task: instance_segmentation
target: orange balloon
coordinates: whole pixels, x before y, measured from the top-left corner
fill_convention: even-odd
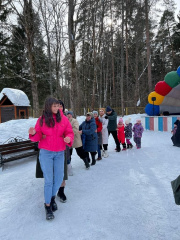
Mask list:
[[[148,95],[148,101],[150,104],[159,105],[163,102],[164,98],[165,97],[159,94],[154,91],[152,92]]]

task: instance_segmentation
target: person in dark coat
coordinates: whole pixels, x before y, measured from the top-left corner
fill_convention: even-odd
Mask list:
[[[180,174],[175,180],[171,181],[171,184],[173,192],[175,203],[178,205],[180,205]]]
[[[64,192],[65,186],[66,186],[66,182],[64,181],[68,180],[67,166],[67,162],[70,158],[71,157],[70,154],[70,149],[67,145],[66,148],[66,150],[64,152],[64,178],[62,183],[58,191],[57,195],[60,199],[60,202],[65,203],[67,200],[67,198]],[[62,100],[58,100],[59,104],[59,109],[63,111],[63,112],[65,116],[65,108],[64,104]]]
[[[67,113],[67,117],[69,120],[73,129],[74,135],[74,140],[71,150],[70,148],[70,153],[72,157],[73,148],[77,149],[76,150],[77,155],[84,161],[86,168],[87,169],[91,168],[90,167],[87,157],[87,155],[84,150],[83,147],[81,136],[79,132],[79,125],[78,121],[74,118],[73,117],[73,113],[72,111],[68,111]]]
[[[97,132],[97,127],[95,121],[91,112],[88,112],[86,115],[86,119],[79,127],[79,133],[85,136],[84,140],[83,141],[83,147],[85,152],[86,152],[88,158],[89,156],[89,151],[90,153],[92,158],[92,162],[91,165],[95,165],[96,163],[95,156],[97,152],[98,141]]]
[[[120,152],[121,148],[120,150],[120,144],[117,137],[117,115],[115,111],[109,106],[107,106],[106,109],[106,115],[105,119],[106,118],[109,120],[108,125],[108,132],[109,136],[111,133],[113,137],[116,144],[116,151],[119,152]]]
[[[180,120],[178,119],[174,122],[174,126],[175,124],[177,126],[176,131],[174,128],[174,133],[172,137],[171,138],[174,146],[180,147]]]

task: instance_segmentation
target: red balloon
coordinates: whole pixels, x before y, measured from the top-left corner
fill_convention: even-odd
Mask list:
[[[173,89],[164,81],[159,81],[155,86],[155,92],[163,96],[165,96]]]

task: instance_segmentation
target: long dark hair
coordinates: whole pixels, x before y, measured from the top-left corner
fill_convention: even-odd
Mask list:
[[[63,114],[65,112],[65,108],[64,103],[62,100],[58,100],[58,102],[61,106],[62,104],[63,110],[62,108]]]
[[[44,108],[40,122],[41,127],[43,124],[43,119],[45,119],[45,124],[49,127],[53,127],[55,126],[55,122],[53,116],[52,110],[52,106],[53,104],[57,104],[59,103],[57,99],[52,97],[48,97],[45,101]],[[56,121],[59,122],[61,121],[61,116],[59,110],[58,111],[56,115]]]

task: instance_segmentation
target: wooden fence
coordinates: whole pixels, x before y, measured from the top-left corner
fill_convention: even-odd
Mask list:
[[[112,106],[112,110],[113,109],[116,111],[117,115],[121,115],[120,116],[124,115],[128,115],[140,113],[145,113],[145,107],[128,107],[124,108],[124,112],[122,115],[122,112],[121,107],[117,107],[113,108]],[[81,108],[78,114],[76,115],[82,116],[80,115],[84,115],[88,112],[91,112],[92,111],[91,108],[89,108],[86,110],[85,108]],[[32,108],[30,108],[29,111],[29,115],[30,117],[34,117],[34,113]],[[43,109],[40,109],[39,112],[39,117],[42,113]],[[98,111],[100,109],[98,108],[94,108],[94,110]]]

